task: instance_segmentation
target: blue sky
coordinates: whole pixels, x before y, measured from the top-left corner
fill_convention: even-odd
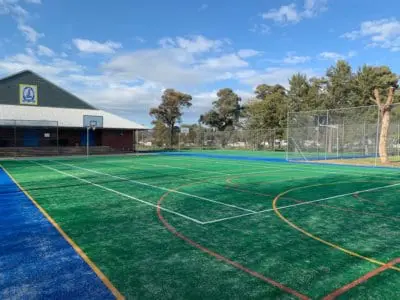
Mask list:
[[[400,72],[400,19],[395,9],[397,0],[384,0],[378,3],[371,0],[290,0],[286,1],[256,0],[249,1],[203,0],[136,1],[132,0],[98,1],[0,0],[0,75],[4,76],[26,69],[30,69],[66,88],[94,105],[145,124],[149,124],[148,108],[158,104],[162,91],[166,88],[175,88],[193,95],[193,106],[186,115],[185,122],[195,121],[200,113],[209,109],[218,88],[231,87],[245,99],[250,98],[255,85],[262,83],[287,85],[288,78],[295,72],[302,72],[311,76],[324,74],[325,69],[340,59],[347,59],[355,69],[363,64],[388,64],[395,72]]]

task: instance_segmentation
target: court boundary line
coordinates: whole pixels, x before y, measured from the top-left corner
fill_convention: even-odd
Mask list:
[[[309,232],[292,222],[281,214],[279,208],[277,207],[277,203],[281,197],[290,192],[301,188],[299,187],[296,187],[283,192],[278,195],[274,198],[272,206],[275,213],[279,218],[291,227],[302,233],[307,236],[317,241],[330,247],[343,252],[351,256],[359,258],[367,261],[374,264],[382,266],[386,264],[386,263],[380,261],[373,258],[367,257],[355,252],[342,247],[341,246],[328,241],[318,237]],[[400,272],[400,268],[399,268],[393,266],[389,268]],[[307,187],[322,186],[325,184],[317,184],[315,185],[305,186]],[[300,187],[304,188],[306,187]]]
[[[190,180],[192,181],[211,178],[225,178],[228,176],[240,177],[243,175],[254,175],[266,173],[277,173],[282,170],[275,170],[269,171],[265,170],[265,171],[250,172],[240,173],[223,173],[220,175],[213,176],[209,177],[206,175],[199,177],[185,178],[179,179],[188,181]],[[137,168],[130,166],[125,167],[132,170],[148,171],[147,170],[149,169],[143,169]],[[163,181],[157,183],[161,183],[159,184],[174,183],[171,181]],[[162,167],[169,168],[175,168],[175,167],[167,165],[162,165]],[[111,165],[113,164],[109,162],[101,162],[102,164]],[[187,168],[183,167],[179,167],[179,168],[184,170],[188,170]],[[198,172],[205,172],[202,170],[198,170]],[[145,167],[144,165],[141,166]],[[123,166],[118,166],[121,167]]]
[[[400,263],[400,258],[397,258],[378,268],[371,271],[367,273],[355,280],[335,290],[323,298],[323,300],[332,300],[345,293],[357,286],[368,281],[370,279],[389,269],[399,263]]]
[[[102,282],[118,300],[126,299],[121,292],[115,287],[111,281],[101,270],[88,256],[74,241],[71,237],[69,237],[61,227],[47,212],[17,181],[8,171],[7,169],[0,165],[0,167],[9,177],[20,190],[34,205],[42,214],[47,220],[58,232],[64,239],[74,250],[81,258],[92,270],[96,275]]]
[[[191,194],[172,189],[165,188],[154,185],[139,181],[135,180],[133,180],[119,176],[94,170],[81,167],[69,164],[57,162],[56,163],[67,166],[82,170],[93,173],[97,174],[104,175],[129,182],[157,189],[168,192],[171,192],[202,200],[236,209],[253,213],[257,212],[255,211],[240,207],[235,205],[222,202],[204,197]]]
[[[349,169],[345,172],[340,172],[339,165],[325,165],[330,170],[322,171],[320,167],[319,169],[315,169],[318,165],[314,164],[296,163],[288,163],[288,167],[282,167],[286,170],[309,171],[313,172],[327,175],[328,174],[338,174],[355,175],[359,175],[366,176],[366,173],[361,170],[355,170]],[[260,165],[260,163],[277,164],[285,165],[287,161],[283,162],[261,161],[255,161],[244,163],[239,161],[235,161],[235,162],[231,164],[229,162],[225,162],[220,161],[216,158],[211,157],[207,158],[200,157],[196,157],[192,160],[201,160],[199,159],[207,160],[211,159],[217,161],[214,163],[233,166],[234,165],[241,165],[251,167],[256,167],[260,168],[269,169],[268,165]],[[380,177],[389,178],[389,176],[398,174],[397,170],[394,168],[390,175],[385,175],[379,174]],[[371,168],[371,175],[377,175],[372,172],[376,168]],[[359,168],[361,167],[350,165],[349,167]],[[175,160],[179,160],[172,156],[171,156]],[[308,166],[310,168],[305,168],[304,166]],[[191,158],[189,155],[187,158]],[[391,179],[397,179],[396,177]],[[337,171],[332,171],[337,169]],[[334,167],[338,167],[335,169]]]
[[[167,221],[164,217],[161,212],[162,208],[161,204],[169,194],[169,192],[167,192],[162,195],[157,204],[157,215],[159,219],[166,229],[179,238],[190,245],[215,258],[218,260],[222,261],[229,265],[265,282],[287,293],[295,296],[300,299],[305,300],[311,299],[309,297],[299,292],[276,281],[246,267],[241,264],[234,261],[218,253],[213,251],[202,245],[196,242],[180,232]],[[179,187],[186,186],[183,185]]]
[[[288,205],[285,206],[267,209],[255,212],[256,213],[249,213],[228,217],[204,222],[204,225],[217,223],[220,222],[244,217],[278,210],[286,209],[299,206],[306,205],[314,203],[319,202],[335,199],[356,194],[364,193],[383,189],[390,188],[396,186],[400,186],[400,182],[393,184],[364,190],[351,192],[352,193],[347,193],[319,199]],[[320,186],[320,184],[308,186],[307,187],[311,187]],[[305,187],[296,187],[295,189],[305,188]],[[284,193],[285,194],[294,189],[292,189]],[[277,196],[278,197],[282,196],[282,193]],[[341,182],[337,182],[336,184]]]
[[[118,191],[87,180],[71,174],[65,172],[49,166],[38,163],[39,162],[31,161],[34,163],[44,168],[46,168],[66,176],[68,176],[97,187],[119,195],[136,201],[149,206],[157,208],[157,205],[151,203],[138,198]],[[204,222],[200,221],[196,219],[185,215],[166,208],[163,208],[163,210],[170,213],[191,221],[198,224],[203,225]]]

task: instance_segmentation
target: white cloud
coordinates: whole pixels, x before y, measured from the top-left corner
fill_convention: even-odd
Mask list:
[[[283,63],[288,64],[302,64],[307,62],[311,60],[311,57],[309,56],[298,56],[291,52],[290,51],[284,59],[283,58]]]
[[[253,71],[249,70],[246,74],[242,72],[238,72],[236,75],[240,82],[253,86],[256,86],[263,83],[272,85],[275,84],[280,84],[288,88],[288,81],[291,76],[296,73],[301,73],[306,74],[310,77],[316,76],[315,71],[311,69],[285,68],[268,68],[261,71]]]
[[[169,85],[182,84],[195,84],[203,80],[204,77],[209,75],[202,71],[197,71],[191,66],[195,61],[193,55],[182,49],[174,48],[168,49],[162,48],[160,49],[154,49],[140,50],[122,55],[116,56],[103,65],[103,70],[116,76],[120,76],[125,78],[142,79],[146,81],[159,82]]]
[[[327,4],[328,0],[305,0],[304,6],[304,10],[302,13],[302,15],[306,18],[310,18],[316,16],[322,12],[326,11],[327,9]]]
[[[253,26],[249,31],[257,33],[266,34],[270,33],[271,30],[269,26],[265,24],[254,24]]]
[[[37,4],[41,4],[41,0],[25,0],[26,3]]]
[[[238,51],[238,56],[242,58],[247,58],[257,56],[261,54],[261,52],[256,50],[250,49],[242,49]]]
[[[21,22],[21,21],[29,15],[28,11],[27,11],[18,4],[18,0],[0,0],[0,15],[10,15],[14,18]]]
[[[36,30],[29,26],[21,23],[21,24],[18,25],[18,29],[22,32],[28,42],[35,43],[36,43],[39,38],[44,37],[44,34],[42,33],[37,32]]]
[[[163,48],[173,48],[177,47],[185,50],[191,53],[198,53],[214,51],[220,50],[224,43],[227,43],[227,41],[218,40],[214,40],[208,39],[201,35],[194,35],[196,36],[180,37],[176,37],[175,39],[168,37],[166,37],[160,40],[159,43]]]
[[[56,58],[51,59],[48,63],[41,62],[38,58],[33,55],[33,51],[27,51],[27,55],[22,53],[7,57],[1,60],[0,61],[0,69],[3,73],[8,74],[16,73],[24,70],[28,69],[43,75],[43,76],[56,81],[60,80],[60,75],[65,74],[76,73],[80,73],[84,71],[84,67],[72,61]]]
[[[327,9],[327,4],[328,0],[304,0],[304,6],[303,10],[298,9],[295,3],[290,4],[288,5],[284,5],[277,9],[272,9],[267,12],[262,14],[262,17],[267,20],[271,20],[278,23],[285,24],[293,23],[297,23],[306,18],[311,18],[316,16]]]
[[[364,38],[369,40],[369,45],[372,46],[384,48],[389,49],[393,51],[400,51],[400,21],[394,19],[384,19],[369,21],[362,22],[359,29],[354,31],[349,32],[342,35],[343,38],[352,39],[350,40],[360,39]]]
[[[145,43],[146,41],[143,37],[139,36],[135,36],[137,37],[133,37],[135,38],[133,39],[139,43]]]
[[[227,69],[238,68],[247,67],[248,63],[235,54],[227,54],[229,55],[225,55],[215,58],[211,58],[204,60],[200,67],[204,69],[227,70]]]
[[[55,55],[54,51],[47,47],[42,45],[38,45],[38,47],[37,52],[39,56],[44,56],[51,57],[55,56]]]
[[[262,14],[263,19],[268,19],[272,20],[276,22],[285,23],[296,23],[300,21],[301,20],[301,16],[298,12],[296,8],[296,6],[293,2],[293,4],[281,6],[279,9],[272,9],[266,13]]]
[[[350,58],[351,58],[357,55],[357,52],[353,51],[351,51],[346,54],[342,54],[335,52],[323,52],[319,54],[319,58],[321,59],[328,60],[335,60],[333,61],[344,60]]]
[[[97,41],[84,39],[78,39],[80,38],[76,39],[73,39],[73,43],[78,50],[85,53],[109,54],[115,53],[116,50],[122,48],[122,45],[119,43],[111,41],[107,41],[103,43]]]

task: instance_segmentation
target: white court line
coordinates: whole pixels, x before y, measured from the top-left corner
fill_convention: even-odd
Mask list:
[[[89,184],[105,190],[136,201],[156,208],[160,208],[160,209],[170,213],[181,217],[202,225],[204,224],[203,222],[198,220],[179,213],[159,206],[143,200],[115,190],[92,182],[87,180],[68,173],[62,171],[40,163],[33,161],[32,162],[40,166],[51,170],[59,173],[63,175],[68,176]]]
[[[253,172],[241,173],[225,173],[222,175],[209,177],[205,177],[206,175],[199,177],[180,177],[180,178],[173,181],[158,181],[157,183],[161,184],[170,183],[175,183],[178,181],[191,181],[205,179],[209,178],[212,179],[216,178],[214,179],[224,178],[228,176],[237,177],[245,175],[259,174],[268,173],[277,173],[282,171],[280,170],[273,170],[269,171],[266,170],[262,171]],[[143,169],[130,166],[122,166],[122,165],[118,167],[122,167],[125,169],[127,168],[132,170],[147,171],[149,170],[147,169]],[[102,164],[106,164],[115,167],[115,165],[111,163],[106,162],[108,163],[101,162]],[[170,166],[166,165],[163,165],[163,167],[167,168]],[[187,170],[186,168],[182,167],[181,169]],[[100,162],[95,162],[98,163]]]
[[[175,166],[164,164],[155,164],[139,162],[140,163],[134,162],[138,165],[147,165],[157,167],[161,167],[177,169],[193,171],[199,172],[210,173],[214,173],[224,175],[229,175],[227,176],[235,175],[250,174],[265,173],[269,171],[264,171],[245,173],[229,173],[216,171],[206,170],[196,169],[184,167]],[[282,170],[278,167],[273,167],[275,168],[269,168],[267,169],[272,170],[280,171]],[[241,171],[239,170],[231,170],[234,171]]]
[[[118,179],[126,181],[145,186],[157,189],[168,192],[175,193],[187,196],[192,198],[196,198],[202,200],[210,202],[229,207],[249,212],[254,213],[255,213],[255,211],[237,206],[235,205],[229,204],[222,202],[199,196],[187,193],[172,189],[165,188],[146,183],[144,182],[133,180],[126,178],[106,173],[93,170],[73,165],[59,162],[55,161],[56,163],[74,168],[83,170],[97,174],[104,175]]]
[[[388,185],[380,187],[373,188],[359,191],[356,191],[349,193],[333,196],[305,202],[279,207],[277,207],[277,210],[280,210],[299,206],[304,205],[306,205],[318,202],[334,199],[352,195],[364,193],[373,191],[385,189],[397,186],[400,186],[400,183],[396,183],[394,184]],[[271,209],[267,209],[263,210],[253,213],[249,213],[235,216],[208,221],[203,222],[203,225],[216,223],[224,221],[243,217],[253,215],[259,214],[267,212],[270,212],[274,210],[272,207]]]
[[[391,176],[395,176],[398,174],[397,170],[393,170],[393,172],[390,172],[390,175],[385,175],[377,174],[371,171],[375,170],[368,170],[371,172],[361,172],[350,170],[343,169],[335,171],[324,171],[316,169],[317,167],[322,168],[330,168],[331,166],[322,166],[314,165],[311,163],[307,164],[303,163],[303,164],[294,162],[290,163],[282,162],[283,163],[279,166],[281,169],[308,172],[310,171],[323,174],[341,174],[352,175],[359,174],[364,176],[371,175],[377,175],[381,177],[396,179]],[[254,161],[254,163],[243,163],[236,161],[232,163],[227,162],[223,162],[217,158],[213,157],[205,158],[189,157],[196,161],[201,159],[210,161],[210,159],[215,160],[219,160],[212,163],[226,165],[230,166],[239,165],[258,168],[271,169],[269,166],[264,165],[260,165],[260,163],[270,163],[267,161]],[[333,167],[340,168],[340,166],[332,164],[332,168]],[[303,168],[298,168],[301,166]],[[352,167],[357,167],[356,165]]]

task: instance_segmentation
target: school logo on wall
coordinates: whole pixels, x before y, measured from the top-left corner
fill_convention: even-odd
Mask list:
[[[38,98],[37,87],[36,85],[32,85],[20,84],[20,104],[27,105],[38,105]]]

